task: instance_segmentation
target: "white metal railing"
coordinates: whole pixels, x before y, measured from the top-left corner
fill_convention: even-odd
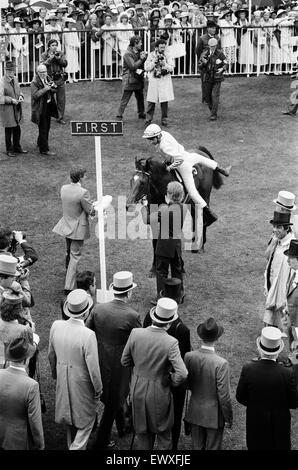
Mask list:
[[[57,37],[59,41],[59,46],[68,60],[68,65],[65,71],[69,73],[69,77],[81,80],[120,79],[122,68],[122,56],[129,41],[129,37],[135,34],[141,35],[143,42],[143,48],[146,52],[150,52],[150,45],[159,37],[161,30],[156,30],[145,28],[141,30],[109,30],[108,33],[115,33],[115,37],[104,31],[100,38],[96,38],[93,30],[75,31],[65,31],[57,33],[30,33],[24,32],[0,35],[2,58],[15,60],[19,81],[23,84],[29,84],[32,80],[37,66],[50,38]],[[219,34],[221,41],[221,47],[227,58],[229,63],[227,75],[275,74],[291,73],[297,61],[297,52],[298,36],[294,35],[294,27],[290,26],[277,28],[273,26],[265,27],[250,26],[246,28],[219,28]],[[196,48],[200,37],[206,29],[189,27],[181,28],[177,27],[172,29],[171,45],[181,43],[185,45],[186,55],[175,59],[175,68],[173,76],[195,76],[199,74]]]

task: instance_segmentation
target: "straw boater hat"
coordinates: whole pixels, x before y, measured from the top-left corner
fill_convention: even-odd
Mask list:
[[[279,225],[293,225],[290,221],[291,214],[290,213],[286,213],[274,211],[274,215],[272,220],[270,220],[270,224]]]
[[[10,276],[17,276],[20,274],[17,270],[17,265],[18,261],[15,257],[7,255],[2,255],[1,253],[0,258],[0,274],[4,274]]]
[[[273,202],[280,207],[284,209],[286,209],[290,211],[293,211],[297,209],[297,207],[295,204],[295,196],[293,193],[286,191],[279,191],[277,199],[274,199]]]
[[[30,357],[32,357],[36,350],[34,346],[29,343],[28,339],[27,339],[23,337],[19,337],[17,338],[12,340],[9,344],[6,353],[6,357],[7,361],[20,362]]]
[[[125,293],[137,287],[137,284],[133,282],[133,275],[131,272],[127,271],[122,271],[115,273],[113,276],[113,283],[110,284],[109,289],[110,290],[115,294],[120,294]]]
[[[198,325],[197,329],[197,333],[200,338],[207,342],[213,342],[217,340],[223,333],[224,332],[224,328],[223,327],[218,325],[213,317],[210,317],[204,322]]]
[[[92,298],[88,295],[86,291],[82,289],[76,289],[69,293],[65,302],[63,308],[64,313],[69,317],[74,318],[79,318],[91,308],[93,304]]]
[[[296,239],[294,239],[290,241],[290,244],[289,249],[288,249],[284,251],[284,255],[296,258],[298,258],[298,240]]]
[[[174,321],[178,318],[178,305],[176,301],[167,297],[163,297],[158,300],[157,305],[150,310],[150,316],[152,320],[165,325]]]
[[[16,293],[7,290],[3,292],[2,297],[6,302],[7,304],[14,305],[21,304],[24,298],[24,295],[20,293]]]
[[[284,344],[282,338],[282,332],[278,328],[272,327],[264,327],[261,332],[261,336],[257,338],[256,343],[258,348],[262,351],[268,355],[273,355],[278,354],[284,349]]]

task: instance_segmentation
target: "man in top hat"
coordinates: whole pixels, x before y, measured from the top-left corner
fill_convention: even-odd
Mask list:
[[[174,410],[174,423],[172,429],[172,450],[177,450],[181,427],[181,423],[185,399],[186,391],[185,387],[182,385],[172,389]],[[179,349],[182,359],[184,359],[185,354],[191,351],[190,335],[190,331],[179,315],[176,320],[171,323],[167,333],[178,340]],[[175,300],[178,304],[183,302],[183,299],[181,289],[181,280],[177,278],[167,278],[164,284],[164,289],[161,293],[161,297],[166,297]],[[143,328],[146,328],[152,324],[152,320],[149,312],[146,316],[143,323]]]
[[[89,216],[95,216],[95,210],[92,202],[90,198],[89,191],[82,187],[84,177],[86,173],[86,169],[81,167],[75,167],[70,170],[70,177],[71,183],[61,187],[61,195],[63,216],[58,222],[53,229],[55,233],[66,238],[67,253],[66,260],[65,295],[76,287],[76,278],[77,266],[82,254],[84,241],[90,238]]]
[[[114,299],[110,302],[96,305],[85,325],[95,332],[98,344],[98,352],[103,384],[103,393],[101,399],[105,406],[99,427],[98,438],[94,448],[107,448],[109,444],[112,426],[115,420],[119,436],[122,437],[125,432],[124,412],[126,400],[129,392],[129,384],[131,373],[131,369],[121,366],[121,359],[122,353],[129,336],[132,329],[141,327],[140,315],[128,305],[131,298],[133,289],[137,286],[133,281],[133,276],[131,272],[127,271],[121,271],[114,274],[113,278],[113,282],[110,287],[114,295]]]
[[[222,442],[224,429],[225,425],[231,429],[233,416],[231,398],[229,371],[229,365],[227,360],[216,354],[214,346],[217,340],[220,338],[224,331],[223,327],[218,325],[214,318],[211,317],[197,327],[197,333],[202,341],[202,345],[198,350],[190,352],[185,355],[184,361],[188,370],[188,376],[187,387],[192,391],[185,418],[191,425],[192,450],[220,450]]]
[[[261,359],[258,361],[245,364],[242,369],[236,392],[236,400],[246,407],[246,441],[248,450],[257,450],[264,451],[273,450],[278,451],[291,449],[291,418],[290,409],[297,409],[298,403],[297,388],[293,371],[278,363],[277,359],[284,346],[281,331],[273,327],[266,327],[262,329],[261,336],[257,338],[257,346]]]
[[[295,238],[298,238],[298,216],[297,214],[293,214],[293,212],[297,211],[297,207],[295,203],[296,198],[294,194],[288,191],[287,191],[281,190],[283,191],[279,191],[277,199],[272,200],[276,206],[276,211],[279,212],[290,213],[291,217],[291,222],[293,223],[292,230],[294,234]]]
[[[292,344],[295,338],[293,334],[293,328],[298,327],[298,263],[298,240],[293,238],[290,242],[289,248],[283,253],[287,257],[287,261],[290,271],[287,285],[286,298],[286,303],[285,312],[288,318],[288,331],[289,343],[290,351],[297,348],[297,341],[296,345]]]
[[[267,263],[264,274],[265,282],[264,287],[266,298],[265,311],[263,319],[265,326],[275,326],[279,328],[283,331],[283,318],[284,316],[283,311],[286,301],[286,293],[287,285],[290,269],[287,262],[287,259],[284,253],[289,246],[291,241],[294,237],[291,228],[290,213],[278,212],[275,211],[273,218],[270,222],[273,227],[273,233],[265,253]]]
[[[16,157],[16,153],[27,154],[27,150],[22,149],[20,141],[21,135],[21,129],[20,125],[22,121],[22,103],[24,100],[24,96],[21,91],[17,78],[15,75],[15,64],[12,60],[5,63],[5,73],[0,82],[1,92],[3,101],[0,104],[0,118],[5,129],[5,136],[6,152],[9,157]]]
[[[96,338],[94,332],[85,326],[84,321],[88,316],[92,303],[92,299],[85,290],[76,289],[68,295],[64,305],[64,312],[70,319],[66,321],[58,320],[53,323],[50,332],[48,355],[53,378],[56,382],[55,422],[67,424],[67,443],[69,450],[85,450],[96,419],[102,386],[99,364]]]
[[[220,48],[220,41],[219,36],[215,33],[217,33],[217,26],[215,22],[213,21],[208,20],[207,23],[207,32],[199,37],[196,49],[196,53],[198,61],[199,61],[203,51],[208,50],[208,41],[212,38],[216,38],[218,41],[217,47]],[[206,100],[205,96],[204,83],[203,79],[204,77],[204,70],[200,70],[201,75],[201,79],[202,101],[203,104]]]
[[[173,402],[171,387],[177,387],[187,379],[187,371],[180,353],[177,339],[167,334],[169,327],[178,317],[178,305],[174,300],[165,297],[158,300],[157,306],[152,308],[150,314],[152,321],[152,325],[145,328],[132,330],[123,352],[121,362],[123,366],[133,367],[130,391],[131,396],[134,428],[138,442],[138,450],[153,450],[155,438],[159,450],[170,450],[172,445],[171,432],[174,423]]]
[[[0,370],[0,450],[44,450],[44,439],[42,422],[39,384],[27,375],[26,368],[28,365],[30,357],[34,354],[35,348],[22,336],[11,341],[8,346],[7,353],[7,358],[10,362],[9,368]]]
[[[224,79],[224,73],[228,67],[228,62],[224,54],[218,47],[218,41],[215,37],[208,40],[208,49],[204,50],[201,55],[198,66],[203,72],[203,76],[205,99],[211,112],[209,119],[210,121],[214,121],[217,119],[217,115],[219,103],[221,84]]]

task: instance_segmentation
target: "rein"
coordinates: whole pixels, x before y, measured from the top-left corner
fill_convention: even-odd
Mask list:
[[[136,170],[135,173],[139,173],[143,175],[146,175],[147,179],[146,185],[143,191],[143,194],[139,196],[139,200],[143,198],[142,197],[150,195],[149,194],[150,186],[154,189],[156,193],[158,193],[158,189],[152,181],[151,175],[150,173],[143,170]]]

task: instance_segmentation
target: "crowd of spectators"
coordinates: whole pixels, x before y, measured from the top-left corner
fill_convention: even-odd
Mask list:
[[[223,51],[229,62],[229,73],[253,73],[257,69],[262,72],[279,74],[289,71],[296,60],[297,51],[296,40],[298,24],[298,7],[295,1],[273,7],[255,8],[249,13],[248,6],[241,0],[216,0],[201,4],[187,1],[147,0],[126,0],[122,3],[118,0],[103,0],[97,3],[93,0],[77,0],[60,3],[56,0],[48,1],[48,7],[34,7],[34,2],[28,0],[2,11],[2,27],[6,37],[6,58],[15,60],[22,77],[22,82],[30,82],[42,54],[47,48],[48,41],[55,38],[58,42],[58,49],[65,53],[68,64],[65,70],[68,75],[68,81],[72,82],[82,78],[112,78],[121,76],[123,56],[128,47],[130,38],[136,33],[141,35],[145,50],[150,51],[153,42],[159,38],[166,39],[168,46],[174,46],[174,53],[179,60],[179,66],[175,70],[176,74],[197,74],[197,68],[195,51],[199,36],[205,33],[208,21],[214,22],[218,30]],[[186,46],[182,51],[175,46],[182,43]]]

